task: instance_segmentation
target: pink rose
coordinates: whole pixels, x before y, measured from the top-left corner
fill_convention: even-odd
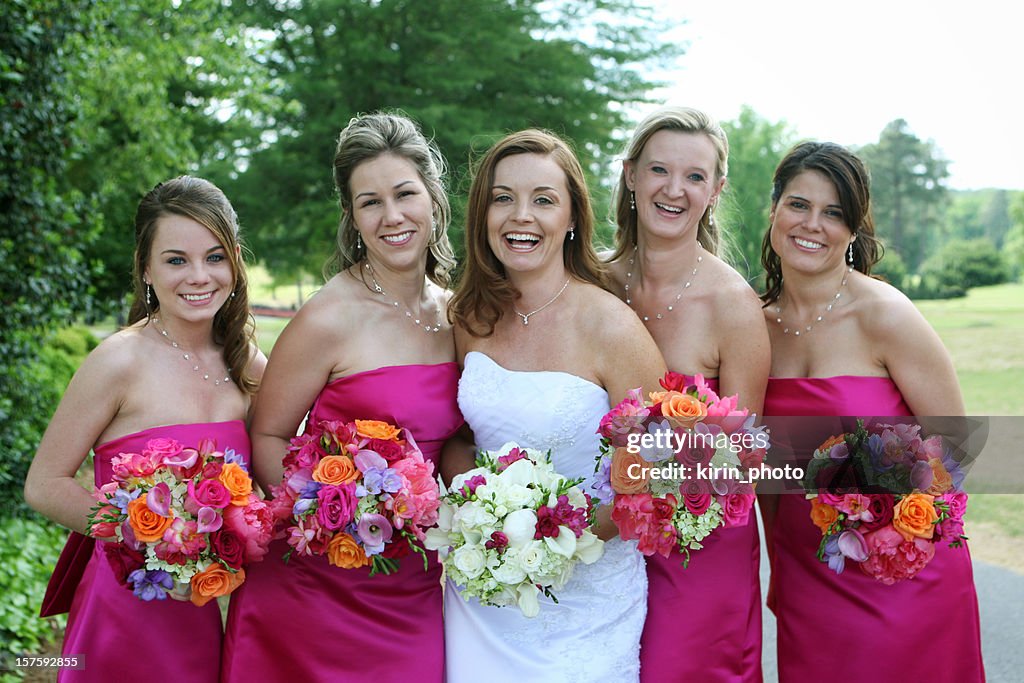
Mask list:
[[[318,504],[316,515],[318,524],[325,529],[331,531],[337,531],[352,522],[358,502],[355,493],[355,484],[350,483],[335,485],[323,485],[317,493]]]
[[[183,446],[176,440],[167,438],[155,438],[148,441],[141,453],[155,463],[162,463],[166,459],[175,457],[183,450]]]
[[[203,479],[197,486],[194,481],[189,481],[187,485],[187,494],[185,504],[185,509],[192,514],[197,514],[200,508],[207,507],[222,509],[228,506],[231,501],[231,493],[218,479]]]
[[[700,516],[704,514],[710,506],[713,499],[711,495],[707,493],[683,493],[683,500],[685,508],[692,514],[696,516]]]
[[[723,509],[723,522],[725,527],[734,527],[746,525],[749,520],[749,515],[754,503],[755,497],[753,494],[747,494],[740,493],[736,494],[728,494],[719,499]]]
[[[312,471],[323,455],[319,443],[319,437],[309,434],[302,434],[291,439],[291,445],[282,463],[285,470],[290,471],[305,469]]]

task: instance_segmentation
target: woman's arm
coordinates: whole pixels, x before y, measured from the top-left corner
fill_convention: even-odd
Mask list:
[[[75,475],[95,443],[117,415],[122,406],[124,388],[130,380],[132,369],[132,356],[123,338],[114,336],[101,343],[83,362],[69,384],[45,432],[27,475],[24,490],[25,499],[28,505],[54,522],[80,533],[88,534],[87,517],[95,502],[89,492],[75,480]]]
[[[764,399],[771,363],[771,351],[768,333],[759,299],[744,282],[738,291],[730,291],[716,311],[716,339],[719,351],[719,394],[723,396],[739,395],[738,406],[762,416]]]

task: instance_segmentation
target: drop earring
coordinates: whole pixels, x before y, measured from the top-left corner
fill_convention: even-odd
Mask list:
[[[631,191],[630,194],[630,209],[634,211],[636,210],[635,196],[635,192]]]
[[[145,283],[146,291],[146,301],[147,309],[151,308],[151,287],[149,283]]]
[[[357,231],[357,251],[362,249],[363,247],[362,241],[361,239],[361,235],[362,234]]]
[[[851,267],[854,264],[853,245],[854,240],[851,240],[848,247],[847,256],[847,262]]]
[[[570,241],[574,241],[574,226],[571,225],[569,231],[569,237]]]

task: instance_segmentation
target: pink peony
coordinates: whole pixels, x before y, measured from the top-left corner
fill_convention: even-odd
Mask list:
[[[112,474],[112,479],[117,482],[122,482],[132,478],[145,478],[155,474],[159,463],[149,456],[136,453],[121,453],[111,460]]]
[[[927,540],[918,538],[908,541],[893,527],[889,525],[868,533],[864,538],[869,552],[868,558],[859,564],[863,572],[887,585],[891,585],[901,580],[913,577],[926,566],[933,556],[935,551],[934,544]]]
[[[245,506],[229,506],[224,512],[224,526],[230,529],[244,541],[245,547],[245,562],[249,563],[261,560],[267,552],[269,544],[274,532],[274,511],[271,505],[266,501],[258,499],[254,496],[250,496],[249,503]]]
[[[611,518],[618,528],[621,536],[624,540],[638,539],[654,521],[654,508],[652,496],[648,493],[626,495],[616,495]]]

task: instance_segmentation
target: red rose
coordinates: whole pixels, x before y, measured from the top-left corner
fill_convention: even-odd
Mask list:
[[[231,529],[223,527],[218,531],[211,535],[211,544],[214,554],[223,562],[233,569],[240,569],[243,563],[245,552],[245,541]]]
[[[105,555],[118,583],[124,586],[128,585],[127,577],[134,571],[144,566],[144,557],[142,553],[121,543],[105,542],[103,548]]]

